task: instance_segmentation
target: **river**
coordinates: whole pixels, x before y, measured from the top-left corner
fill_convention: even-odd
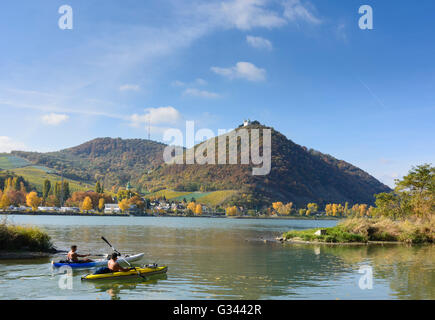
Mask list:
[[[51,269],[51,259],[0,261],[0,299],[223,299],[435,299],[435,247],[431,245],[421,246],[391,245],[350,246],[334,245],[305,245],[283,244],[268,240],[287,230],[334,226],[337,221],[323,220],[301,220],[143,217],[102,217],[12,216],[8,220],[17,224],[36,224],[49,234],[58,249],[66,250],[72,244],[78,245],[80,252],[98,254],[111,252],[109,248],[101,239],[102,234],[120,251],[128,254],[144,252],[146,258],[135,265],[156,262],[169,267],[167,275],[154,276],[146,280],[138,279],[97,282],[82,282],[80,277],[92,271],[88,270],[74,270],[71,287],[59,286],[65,276]]]

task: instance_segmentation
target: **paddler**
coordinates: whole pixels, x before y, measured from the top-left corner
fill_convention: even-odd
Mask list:
[[[112,252],[111,258],[108,262],[108,268],[110,271],[111,272],[126,272],[130,270],[129,268],[125,268],[121,267],[117,261],[118,259],[118,255],[115,251],[113,254]]]
[[[94,261],[90,259],[80,260],[77,258],[82,258],[90,256],[90,254],[86,255],[81,255],[77,253],[77,246],[75,245],[73,245],[67,255],[67,259],[69,262],[76,263],[83,263],[92,262]]]

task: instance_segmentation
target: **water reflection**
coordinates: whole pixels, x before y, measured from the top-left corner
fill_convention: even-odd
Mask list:
[[[110,280],[92,281],[86,282],[85,286],[91,286],[98,292],[102,292],[107,293],[111,300],[120,300],[122,292],[141,291],[146,290],[148,285],[157,285],[159,280],[166,280],[168,275],[164,274],[149,276],[144,279],[139,277],[131,279],[122,279]]]
[[[374,276],[377,279],[382,279],[387,281],[391,290],[391,296],[401,299],[435,299],[435,247],[432,245],[414,246],[404,245],[370,245],[355,248],[348,246],[328,247],[324,248],[325,252],[333,254],[339,257],[347,263],[355,265],[364,263],[373,266]]]

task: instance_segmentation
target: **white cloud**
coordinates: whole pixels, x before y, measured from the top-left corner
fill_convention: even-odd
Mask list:
[[[302,21],[313,24],[318,24],[322,22],[315,14],[315,8],[310,2],[306,1],[303,3],[299,0],[286,0],[280,3],[284,6],[284,11],[273,9],[274,2],[279,1],[265,0],[230,0],[228,1],[215,1],[198,7],[197,11],[202,19],[209,25],[224,28],[234,28],[242,30],[250,30],[254,28],[266,28],[270,29],[286,25],[289,21],[293,22]]]
[[[220,96],[220,95],[216,93],[204,90],[200,90],[195,88],[187,88],[183,93],[183,95],[187,95],[197,97],[207,98],[212,99],[221,97]]]
[[[300,0],[288,0],[284,2],[284,17],[293,22],[300,21],[307,22],[313,24],[320,24],[322,21],[313,14],[314,8],[308,1],[303,5]]]
[[[193,81],[189,82],[185,82],[177,80],[173,81],[171,84],[172,86],[177,87],[195,86],[204,86],[208,84],[207,81],[201,78],[198,78]]]
[[[132,126],[137,127],[146,126],[150,123],[154,125],[165,124],[176,124],[182,117],[178,110],[171,106],[166,106],[168,107],[150,108],[145,109],[145,114],[139,115],[141,114],[134,114],[130,116],[130,121]]]
[[[157,26],[146,22],[122,27],[115,24],[108,26],[95,25],[95,36],[73,47],[72,56],[79,57],[86,56],[86,60],[80,59],[72,60],[65,69],[48,59],[48,64],[23,65],[23,83],[33,83],[32,90],[25,95],[15,92],[0,93],[0,108],[4,105],[10,108],[21,108],[38,110],[44,113],[70,114],[81,114],[93,116],[102,116],[130,121],[130,114],[125,114],[124,110],[132,107],[124,105],[113,96],[113,88],[118,90],[138,90],[138,85],[118,83],[120,78],[134,79],[145,74],[153,75],[155,70],[162,74],[168,71],[164,61],[177,55],[179,51],[190,47],[192,43],[203,37],[223,29],[232,29],[248,30],[256,28],[275,28],[284,26],[292,19],[303,19],[318,22],[314,8],[300,1],[287,1],[286,11],[280,4],[287,0],[211,0],[198,4],[195,0],[191,4],[171,2],[174,7],[173,14]],[[224,68],[215,68],[215,72],[233,78],[242,78],[252,81],[264,80],[266,71],[251,64],[242,62],[226,71]],[[203,81],[194,80],[193,82],[184,84],[183,89],[198,87]],[[47,87],[53,88],[53,93],[43,93],[39,91]],[[41,80],[41,70],[52,75]],[[60,80],[65,73],[69,74],[67,81]],[[153,82],[155,77],[150,76],[148,81]],[[107,101],[97,102],[96,99]]]
[[[266,70],[257,67],[253,64],[248,62],[237,62],[235,66],[230,68],[212,67],[211,70],[217,74],[230,78],[230,79],[237,78],[245,79],[249,81],[261,81],[265,80]]]
[[[248,35],[246,38],[247,43],[253,47],[256,48],[262,49],[266,49],[271,50],[273,47],[271,42],[267,39],[261,37],[257,37]]]
[[[56,126],[69,119],[69,116],[65,114],[61,114],[52,113],[45,115],[42,118],[43,123],[50,125]]]
[[[197,78],[195,81],[195,84],[202,86],[209,84],[207,82],[207,81],[201,78]]]
[[[181,81],[177,80],[174,81],[170,84],[175,87],[181,87],[185,86],[185,83]]]
[[[200,7],[200,13],[207,15],[210,22],[227,28],[230,27],[236,28],[242,30],[249,30],[256,27],[274,28],[282,26],[286,24],[286,20],[277,12],[265,8],[269,0],[231,0],[233,1],[219,2],[205,5]]]
[[[140,91],[140,87],[139,85],[131,84],[125,84],[121,86],[120,86],[119,90],[122,91]]]
[[[15,141],[9,137],[5,136],[0,136],[0,152],[4,153],[8,153],[12,151],[20,150],[24,150],[27,148],[26,147],[23,143]]]

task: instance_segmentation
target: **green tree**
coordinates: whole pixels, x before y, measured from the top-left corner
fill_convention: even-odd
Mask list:
[[[383,193],[375,195],[376,199],[376,209],[372,211],[376,215],[392,217],[394,219],[403,219],[409,216],[415,215],[424,218],[430,218],[435,211],[435,168],[428,164],[413,167],[409,172],[402,180],[396,180],[396,187],[392,193]]]
[[[412,213],[418,216],[428,218],[435,212],[435,167],[433,167],[429,164],[424,164],[413,168],[412,168],[406,176],[405,175],[401,181],[396,181],[396,192],[399,192],[403,196],[408,196]]]
[[[54,187],[54,194],[61,206],[67,199],[69,199],[71,196],[70,188],[69,186],[69,182],[67,181],[62,182],[56,182],[55,186]]]
[[[421,195],[427,192],[435,193],[435,167],[433,167],[429,164],[425,164],[413,168],[409,171],[408,175],[404,176],[402,181],[396,180],[396,185],[399,191],[405,190],[409,191],[413,195]]]
[[[98,193],[102,193],[101,185],[99,181],[96,182],[95,191]]]
[[[65,201],[71,197],[71,193],[69,183],[68,181],[64,181],[63,186],[63,200]]]
[[[54,188],[54,194],[55,196],[58,200],[60,202],[62,194],[61,196],[61,182],[56,182]]]
[[[48,180],[45,180],[43,184],[43,188],[42,195],[44,200],[46,200],[49,195],[51,188],[51,184],[50,180],[46,179]]]

